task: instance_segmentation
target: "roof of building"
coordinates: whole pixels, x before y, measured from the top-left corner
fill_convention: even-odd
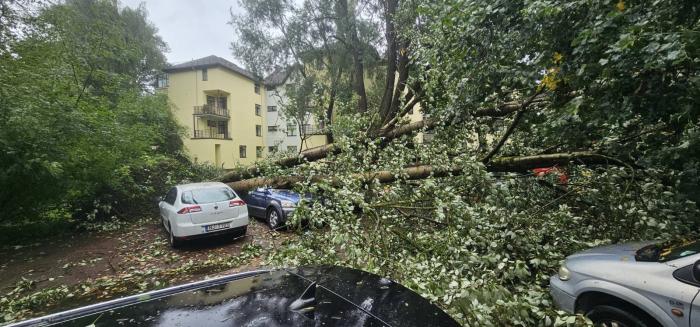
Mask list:
[[[195,69],[198,69],[217,66],[228,69],[255,81],[259,81],[261,79],[251,72],[223,58],[213,55],[182,63],[169,66],[163,70],[167,72],[172,72]]]
[[[264,85],[274,87],[284,84],[287,79],[292,71],[292,67],[288,67],[284,68],[278,68],[271,74],[264,78]]]

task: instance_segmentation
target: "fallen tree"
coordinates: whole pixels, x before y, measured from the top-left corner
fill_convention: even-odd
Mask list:
[[[325,158],[331,154],[337,154],[340,150],[335,144],[328,144],[308,149],[299,153],[297,156],[284,158],[277,161],[274,164],[281,167],[290,167],[304,163],[320,160]],[[419,131],[432,129],[438,125],[438,120],[428,118],[417,122],[410,123],[388,130],[381,130],[375,138],[381,138],[386,142],[390,141],[399,137]],[[495,108],[491,108],[481,109],[474,112],[473,117],[503,117],[519,110],[523,107],[523,102],[514,101],[507,102]],[[228,183],[239,181],[248,178],[257,177],[260,173],[258,166],[251,166],[251,167],[229,172],[220,177],[217,181]],[[545,96],[538,96],[528,101],[531,103],[540,103],[546,101]]]
[[[598,164],[606,164],[620,166],[627,166],[622,161],[599,153],[588,151],[534,155],[530,156],[514,156],[493,158],[486,165],[486,169],[491,172],[525,172],[534,168],[559,165],[563,166],[572,163],[593,165]],[[463,173],[461,167],[439,168],[429,165],[420,165],[406,168],[397,173],[386,170],[353,174],[351,178],[367,183],[376,180],[381,183],[390,183],[399,179],[412,180],[424,179],[430,177],[443,177],[459,175]],[[324,182],[331,184],[336,184],[340,181],[334,177],[326,175],[316,175],[311,177],[303,176],[260,177],[227,183],[230,187],[239,192],[245,192],[259,187],[290,188],[297,184],[308,180],[313,183]]]

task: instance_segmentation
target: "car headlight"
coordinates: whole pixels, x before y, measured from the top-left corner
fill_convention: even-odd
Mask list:
[[[570,278],[571,273],[570,271],[565,265],[561,265],[559,269],[558,275],[560,280],[565,281],[569,280]]]
[[[282,200],[281,202],[280,200],[280,205],[284,208],[293,208],[297,205],[294,202],[286,200]]]

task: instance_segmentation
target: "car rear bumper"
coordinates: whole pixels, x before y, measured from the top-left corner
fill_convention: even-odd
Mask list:
[[[558,275],[553,275],[555,276],[550,277],[550,293],[557,307],[569,313],[574,313],[575,308],[575,304],[576,298],[565,291],[566,287],[565,282],[560,280]]]
[[[174,237],[179,241],[192,240],[209,237],[213,237],[223,235],[234,234],[238,234],[242,235],[246,233],[247,229],[247,225],[237,227],[216,231],[205,233],[179,237]]]
[[[171,225],[173,229],[173,235],[179,239],[191,239],[195,238],[229,233],[233,233],[236,229],[246,227],[249,223],[249,218],[247,212],[241,214],[237,217],[233,218],[224,219],[217,221],[200,224],[193,224],[190,220],[177,222],[173,225]],[[227,222],[230,226],[226,229],[225,229],[208,232],[205,230],[206,226],[218,224],[222,224]]]

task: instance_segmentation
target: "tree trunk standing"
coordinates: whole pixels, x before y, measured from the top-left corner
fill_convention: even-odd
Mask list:
[[[337,3],[337,8],[340,19],[338,24],[344,27],[345,38],[349,40],[349,49],[352,55],[354,68],[353,77],[353,87],[354,91],[358,96],[357,112],[362,113],[367,111],[368,105],[366,91],[364,81],[364,69],[362,45],[360,43],[357,31],[355,11],[356,3],[354,0],[339,0]]]
[[[397,68],[397,44],[395,27],[394,22],[394,17],[398,3],[398,0],[385,0],[385,7],[384,19],[385,23],[385,36],[387,44],[386,59],[386,80],[381,104],[379,110],[381,120],[380,124],[383,125],[390,120],[390,108],[391,110],[395,86],[395,75]]]
[[[382,125],[386,124],[393,119],[397,118],[398,110],[401,100],[401,96],[406,88],[406,82],[408,78],[409,72],[408,43],[409,42],[401,42],[403,43],[402,47],[398,51],[398,73],[399,71],[398,81],[393,93],[391,104]]]
[[[339,68],[335,77],[331,82],[331,87],[330,98],[328,106],[326,110],[326,124],[324,127],[326,134],[326,143],[330,144],[334,142],[334,139],[331,128],[334,110],[335,99],[337,95],[338,85],[339,84],[343,69]]]

